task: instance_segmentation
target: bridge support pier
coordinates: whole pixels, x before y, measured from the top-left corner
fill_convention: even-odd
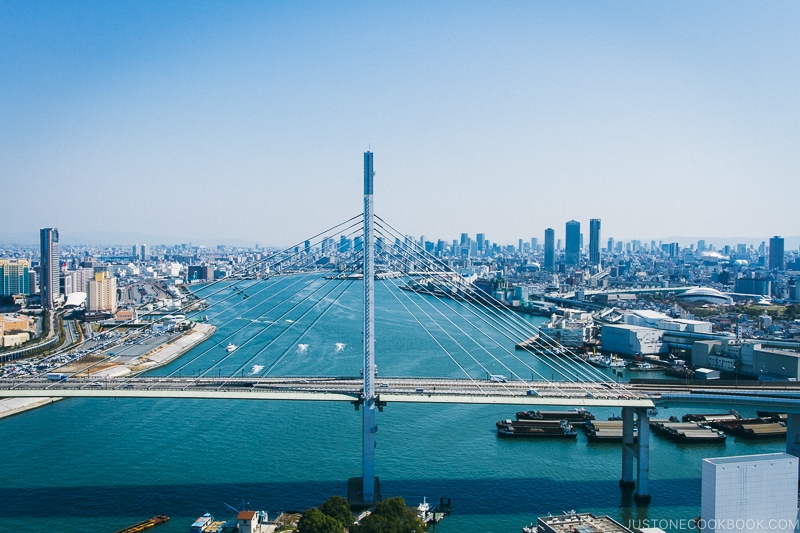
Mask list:
[[[787,429],[786,452],[787,453],[800,458],[800,413],[787,413]]]
[[[622,407],[623,429],[622,464],[622,475],[619,484],[624,489],[632,489],[635,485],[633,474],[633,462],[635,453],[633,434],[634,419],[633,412],[633,408],[627,407]]]
[[[652,500],[649,491],[649,417],[646,409],[638,408],[638,434],[637,457],[637,485],[634,500],[638,503],[648,503]]]
[[[627,407],[622,408],[623,428],[622,467],[622,476],[619,483],[621,488],[626,489],[637,488],[633,499],[638,503],[645,504],[650,502],[649,485],[649,417],[646,409]],[[638,424],[638,439],[634,443],[634,412],[636,413]],[[633,464],[634,456],[637,460],[636,481],[633,476]]]

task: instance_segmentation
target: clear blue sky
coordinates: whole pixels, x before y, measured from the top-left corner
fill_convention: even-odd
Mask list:
[[[657,239],[673,235],[765,238],[800,234],[800,2],[279,2],[30,2],[0,0],[0,165],[3,213],[0,237],[29,235],[35,243],[39,227],[57,226],[64,237],[106,232],[114,242],[147,238],[212,243],[233,239],[264,245],[292,244],[361,211],[362,154],[369,146],[375,154],[376,212],[406,234],[452,239],[462,232],[484,232],[491,241],[515,243],[518,238],[542,237],[547,226],[562,238],[566,221],[602,219],[602,239]]]

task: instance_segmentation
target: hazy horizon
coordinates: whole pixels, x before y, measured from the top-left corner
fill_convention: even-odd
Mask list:
[[[542,238],[548,226],[562,239],[566,220],[577,219],[587,236],[589,218],[602,218],[602,240],[662,240],[658,236],[728,235],[751,239],[798,235],[797,213],[800,131],[800,3],[784,1],[765,3],[727,2],[463,3],[456,6],[418,2],[398,4],[299,2],[238,3],[152,2],[0,3],[0,166],[3,170],[4,220],[0,238],[31,235],[37,243],[39,227],[60,227],[63,237],[94,234],[171,237],[188,242],[246,242],[285,247],[362,211],[362,152],[375,152],[375,211],[405,234],[446,239],[482,232],[493,242],[515,244],[518,239]]]

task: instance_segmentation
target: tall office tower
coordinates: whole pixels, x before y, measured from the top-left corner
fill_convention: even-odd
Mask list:
[[[591,265],[600,266],[600,237],[601,219],[590,219],[590,232],[589,255],[589,261]]]
[[[144,244],[140,246],[141,258],[144,261],[149,261],[150,259],[150,253],[148,244]]]
[[[565,263],[568,265],[578,265],[580,260],[580,222],[573,220],[566,223],[566,234],[565,257]]]
[[[531,238],[531,248],[532,252],[537,252],[538,250],[538,238],[534,238]]]
[[[784,257],[784,238],[777,236],[770,239],[769,260],[769,270],[784,270],[785,266]]]
[[[749,532],[758,531],[781,532],[794,532],[797,521],[797,503],[798,457],[784,453],[763,454],[702,459],[701,517],[697,524],[701,532]]]
[[[699,240],[697,244],[697,247],[698,251],[705,251],[706,249],[706,241],[704,240]]]
[[[470,247],[471,241],[469,235],[466,233],[462,233],[460,238],[461,256],[469,256]]]
[[[31,294],[29,285],[30,277],[30,262],[26,259],[0,259],[0,296],[28,295]]]
[[[477,245],[478,249],[478,252],[482,254],[486,252],[485,245],[485,234],[479,232],[476,236]]]
[[[555,243],[554,230],[550,228],[545,229],[544,244],[544,269],[547,271],[555,271]]]
[[[40,285],[42,306],[46,309],[53,309],[60,294],[60,263],[59,234],[57,228],[42,228],[40,231]]]
[[[518,241],[518,246],[517,251],[520,253],[524,252],[523,251],[523,241],[524,240],[520,239]]]
[[[307,239],[304,243],[304,251],[306,254],[310,254],[311,248],[310,241],[308,240]]]
[[[93,312],[104,311],[115,313],[117,308],[117,291],[116,278],[109,276],[106,270],[95,272],[94,279],[88,282],[86,288],[86,305],[87,311]]]
[[[610,237],[608,240],[607,252],[609,253],[613,252],[614,248],[614,239]]]

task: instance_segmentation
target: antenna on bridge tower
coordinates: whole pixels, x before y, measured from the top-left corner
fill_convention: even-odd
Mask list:
[[[375,435],[377,428],[375,421],[376,406],[375,383],[374,330],[374,270],[373,205],[373,153],[367,150],[364,154],[364,228],[363,257],[364,314],[363,337],[363,364],[362,461],[362,492],[360,500],[365,504],[374,503],[380,498],[375,496],[378,483],[375,477],[374,459],[375,455]]]

